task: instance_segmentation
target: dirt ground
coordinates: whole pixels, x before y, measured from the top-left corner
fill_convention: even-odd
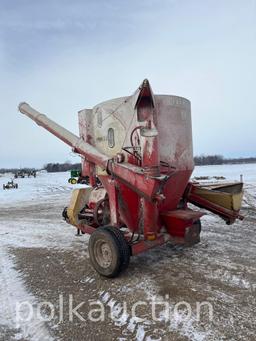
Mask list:
[[[246,217],[244,221],[228,226],[219,218],[210,214],[202,218],[202,226],[201,243],[191,248],[176,247],[168,244],[132,258],[129,267],[126,272],[116,279],[105,279],[99,276],[90,265],[88,254],[88,236],[77,237],[73,228],[61,220],[61,212],[69,193],[51,198],[46,202],[25,202],[16,207],[5,207],[0,211],[1,265],[1,291],[0,303],[3,316],[0,320],[0,340],[102,340],[106,341],[115,340],[171,340],[175,341],[196,340],[255,340],[256,328],[256,244],[255,240],[256,224],[256,210],[251,206],[246,205],[242,212]],[[32,302],[34,309],[43,301],[51,302],[55,312],[49,321],[40,321],[36,318],[18,325],[13,324],[15,311],[13,305],[16,300],[22,303],[25,299]],[[163,314],[163,305],[157,305],[157,321],[152,318],[152,301],[154,297],[167,303],[170,310],[181,301],[189,304],[192,310],[190,318],[186,318],[186,311],[184,304],[168,319]],[[90,321],[91,302],[100,302],[104,308],[105,317],[103,321]],[[212,319],[207,305],[202,309],[199,321],[196,317],[196,305],[207,301],[213,308]],[[72,297],[72,307],[81,304],[78,310],[83,320],[75,316],[70,320],[70,297]],[[132,307],[138,300],[145,303],[137,307],[136,317],[132,317]],[[46,317],[51,313],[50,306],[44,305],[42,310]],[[124,311],[124,301],[128,307]],[[59,315],[63,306],[63,316]]]

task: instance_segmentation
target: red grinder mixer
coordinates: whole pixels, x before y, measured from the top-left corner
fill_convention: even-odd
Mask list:
[[[90,233],[89,250],[91,263],[100,274],[107,277],[114,277],[127,267],[131,256],[169,241],[191,245],[200,241],[201,224],[199,219],[204,213],[188,208],[187,204],[190,200],[196,205],[210,210],[231,223],[237,218],[241,218],[238,209],[223,207],[208,201],[196,193],[196,185],[189,182],[194,166],[193,158],[190,102],[185,98],[168,95],[154,95],[147,79],[142,84],[132,96],[117,98],[98,104],[92,109],[85,109],[78,112],[80,137],[75,135],[24,103],[20,103],[19,110],[73,148],[73,151],[81,155],[82,161],[82,176],[89,181],[87,187],[74,189],[71,198],[69,206],[65,208],[63,215],[66,221],[83,233]]]

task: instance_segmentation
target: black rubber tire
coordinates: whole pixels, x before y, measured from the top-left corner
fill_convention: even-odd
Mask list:
[[[123,234],[120,229],[112,226],[105,226],[104,228],[114,234],[118,241],[120,249],[122,254],[122,258],[121,271],[124,271],[129,265],[131,253],[131,249]]]
[[[199,218],[198,220],[194,221],[193,225],[189,227],[186,228],[185,233],[185,245],[188,246],[192,246],[200,242],[201,226],[201,222]]]
[[[77,181],[78,184],[84,184],[89,185],[89,176],[83,177],[84,176],[80,176]]]
[[[201,233],[201,220],[199,219],[193,223],[195,224],[193,225],[198,225],[199,229],[199,233]]]
[[[122,268],[122,253],[119,242],[114,233],[103,227],[100,227],[95,230],[90,237],[89,242],[88,248],[90,257],[90,261],[95,270],[101,275],[105,277],[112,278],[117,276],[121,272]],[[103,250],[97,249],[101,244],[108,248],[111,253],[111,259],[109,260],[104,259]],[[102,264],[105,262],[109,262],[109,264]]]
[[[65,207],[64,208],[62,212],[62,216],[64,219],[65,220],[69,219],[68,218],[67,209],[69,208],[67,206]]]
[[[91,185],[90,184],[90,180],[89,176],[81,176],[79,179],[81,184]]]

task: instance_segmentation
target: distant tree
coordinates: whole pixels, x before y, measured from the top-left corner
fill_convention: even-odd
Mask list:
[[[64,162],[66,163],[49,163],[45,165],[44,164],[44,169],[48,172],[60,172],[72,170],[81,170],[81,165],[80,163],[72,164],[68,162]]]
[[[223,156],[221,155],[201,155],[199,156],[195,156],[194,159],[195,165],[216,165],[223,164],[224,160]]]

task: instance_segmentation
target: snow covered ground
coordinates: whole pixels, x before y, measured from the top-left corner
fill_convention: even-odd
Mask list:
[[[45,198],[56,196],[60,196],[61,193],[71,191],[73,187],[67,181],[68,177],[69,179],[70,172],[52,173],[42,172],[38,172],[36,178],[32,177],[28,178],[27,177],[14,179],[13,174],[6,174],[0,177],[0,201],[1,205],[11,205],[15,204],[22,205],[26,202],[31,202],[39,200]],[[18,190],[2,190],[4,184],[11,180],[18,184]]]
[[[0,176],[0,340],[108,340],[129,340],[144,341],[163,340],[184,341],[255,340],[256,323],[255,319],[256,261],[255,257],[256,187],[256,164],[210,166],[196,167],[193,176],[223,176],[230,180],[239,180],[242,173],[245,183],[245,198],[242,212],[247,218],[228,227],[220,218],[210,214],[202,218],[203,231],[201,243],[192,248],[179,248],[167,245],[133,258],[129,268],[122,276],[113,280],[106,280],[99,277],[90,266],[87,248],[88,236],[76,237],[75,230],[64,222],[61,217],[61,210],[68,202],[73,186],[68,184],[69,173],[39,173],[37,178],[16,179],[20,187],[16,190],[2,190],[2,184],[11,179],[10,175]],[[112,317],[108,316],[104,321],[97,322],[75,320],[72,324],[67,318],[60,322],[57,312],[51,321],[43,321],[34,315],[30,320],[21,320],[17,322],[17,302],[29,301],[34,308],[44,301],[50,301],[58,311],[60,293],[64,298],[64,306],[67,307],[69,295],[74,295],[75,303],[86,302],[79,311],[84,316],[88,316],[89,309],[88,302],[97,300],[101,302],[108,313],[114,312]],[[145,317],[142,321],[131,316],[131,306],[139,300],[150,303],[155,296],[167,300],[172,310],[177,303],[184,301],[193,307],[191,317],[188,321],[180,314],[169,320],[165,319],[163,308],[159,307],[159,321],[154,321],[147,306],[138,308],[138,315]],[[209,320],[207,313],[203,314],[202,319],[197,322],[195,309],[196,303],[210,302],[213,307],[213,320]],[[121,305],[127,301],[128,310],[125,314]]]
[[[243,175],[243,181],[246,183],[256,183],[256,164],[239,164],[237,165],[234,164],[230,165],[220,165],[200,166],[196,166],[192,175],[192,177],[195,176],[212,176],[210,177],[219,176],[224,176],[227,180],[234,181],[240,181],[240,175]]]

